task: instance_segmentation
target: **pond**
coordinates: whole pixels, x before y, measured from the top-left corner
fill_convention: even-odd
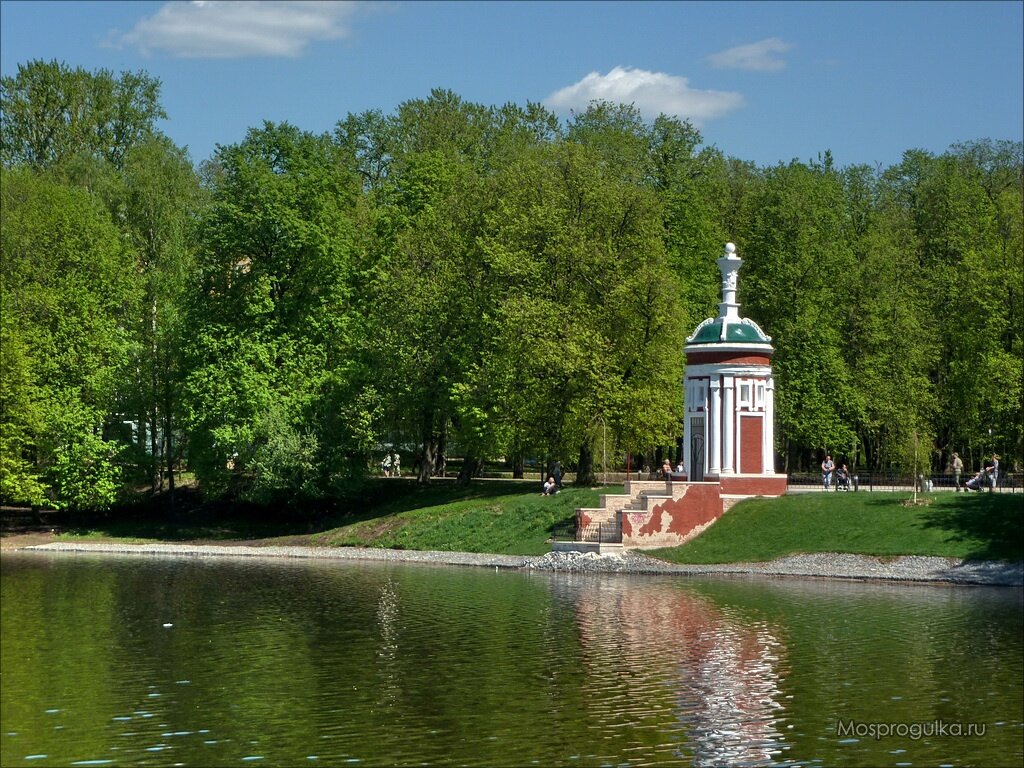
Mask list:
[[[550,573],[369,562],[4,553],[2,565],[1,765],[335,765],[602,766],[631,765],[1019,766],[1024,760],[1024,608],[1021,589],[880,585],[829,581],[725,579]]]

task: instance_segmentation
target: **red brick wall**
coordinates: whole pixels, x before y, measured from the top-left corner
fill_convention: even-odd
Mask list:
[[[762,439],[763,419],[759,417],[741,416],[740,421],[741,430],[740,441],[741,445],[740,466],[740,474],[760,474],[762,470]]]
[[[722,515],[723,509],[718,483],[701,483],[688,485],[685,493],[681,498],[668,500],[656,505],[652,510],[644,512],[622,511],[622,528],[623,544],[628,547],[647,548],[676,546],[682,543]]]
[[[766,475],[759,477],[730,476],[726,475],[721,478],[721,492],[726,495],[765,496],[780,496],[785,494],[787,489],[787,479],[785,475]]]
[[[710,364],[726,363],[748,365],[762,365],[766,367],[770,365],[770,358],[766,355],[752,355],[739,352],[691,352],[686,355],[687,365]]]

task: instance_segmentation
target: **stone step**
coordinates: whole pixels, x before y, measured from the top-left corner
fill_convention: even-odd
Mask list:
[[[581,508],[576,511],[580,517],[585,516],[589,523],[577,532],[577,539],[585,542],[617,540],[621,542],[621,513],[626,512],[649,512],[656,506],[665,502],[681,498],[686,492],[688,484],[684,482],[674,483],[670,480],[630,480],[625,483],[626,494],[601,494],[599,508]]]
[[[670,493],[670,481],[664,480],[659,480],[637,481],[630,480],[625,483],[625,492],[635,498],[645,491]]]
[[[633,500],[633,497],[627,494],[602,494],[600,497],[601,508],[608,510],[612,512],[621,510],[623,508]]]
[[[621,528],[618,521],[601,523],[593,522],[583,527],[582,530],[577,531],[577,540],[585,542],[605,542],[610,543],[621,542],[622,537]]]
[[[686,493],[689,483],[685,481],[661,480],[656,481],[630,481],[626,483],[625,490],[633,499],[644,493],[650,493],[670,495],[675,499],[679,499]]]
[[[609,510],[603,508],[581,508],[577,509],[578,515],[585,515],[592,522],[612,522],[616,520],[619,510]]]
[[[645,493],[625,507],[623,511],[648,511],[659,504],[673,500],[673,496],[669,495],[653,494],[647,494]]]

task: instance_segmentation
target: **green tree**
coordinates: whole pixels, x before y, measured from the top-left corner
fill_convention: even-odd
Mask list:
[[[932,316],[943,319],[933,334],[939,346],[931,375],[937,384],[941,402],[937,425],[939,449],[949,451],[956,445],[977,465],[982,454],[997,448],[1018,452],[1021,444],[1021,289],[1019,277],[1022,269],[1021,213],[1021,143],[978,142],[959,146],[938,158],[910,152],[890,176],[894,187],[911,200],[921,269],[927,274]]]
[[[499,296],[485,340],[486,350],[472,385],[474,414],[492,413],[512,446],[554,458],[572,457],[580,483],[593,482],[593,444],[599,425],[607,425],[620,441],[666,442],[676,435],[681,407],[682,334],[678,288],[666,266],[661,245],[661,210],[652,190],[630,183],[596,159],[609,145],[595,149],[573,142],[537,148],[508,169],[500,180],[499,205],[489,214],[483,253]]]
[[[2,189],[3,226],[0,235],[0,294],[4,299],[0,322],[3,340],[3,401],[0,431],[2,466],[0,494],[7,501],[40,503],[43,491],[54,505],[98,509],[111,503],[120,488],[120,469],[113,459],[117,446],[104,439],[104,426],[110,426],[131,356],[133,339],[127,323],[139,292],[132,256],[101,203],[84,190],[66,187],[33,170],[6,169]]]
[[[928,274],[920,268],[912,222],[904,210],[894,203],[875,174],[865,167],[854,167],[844,172],[847,205],[848,237],[852,253],[841,293],[843,353],[851,374],[852,389],[850,414],[854,417],[865,464],[873,469],[908,468],[915,466],[915,447],[927,463],[929,435],[933,434],[936,403],[930,368],[937,353],[935,326],[928,299]]]
[[[651,177],[663,207],[664,232],[663,239],[668,263],[682,285],[686,326],[693,326],[716,310],[718,299],[718,274],[713,255],[720,251],[724,243],[736,236],[725,224],[725,213],[728,196],[725,162],[720,153],[710,148],[700,149],[701,135],[690,123],[660,115],[650,127]]]
[[[220,148],[208,172],[211,202],[202,224],[199,266],[202,284],[189,313],[190,340],[186,347],[187,369],[182,395],[190,438],[190,455],[201,478],[211,489],[230,490],[252,500],[319,497],[360,463],[363,450],[362,415],[354,413],[352,425],[338,420],[346,410],[331,403],[338,389],[348,387],[360,371],[348,363],[360,327],[352,294],[354,276],[361,268],[358,226],[359,180],[331,138],[304,133],[291,126],[266,123],[239,144]],[[288,445],[301,447],[290,470],[278,465]]]
[[[168,117],[159,103],[160,82],[143,72],[124,72],[117,76],[107,70],[99,70],[93,73],[55,61],[34,60],[19,66],[17,75],[0,77],[0,157],[4,166],[27,165],[39,168],[58,166],[80,155],[100,158],[118,169],[130,148],[154,132],[156,120]]]
[[[396,239],[396,248],[389,262],[388,280],[380,282],[374,321],[378,334],[374,358],[388,406],[385,428],[398,434],[412,434],[420,446],[420,481],[427,481],[432,475],[443,473],[454,412],[451,401],[452,391],[481,350],[482,318],[486,315],[491,298],[477,240],[481,233],[482,203],[487,196],[480,177],[435,152],[405,161],[401,177],[404,188],[420,190],[422,204]],[[469,456],[465,465],[472,465],[476,457]]]
[[[200,210],[201,200],[199,181],[185,153],[163,137],[151,137],[130,148],[123,163],[121,187],[111,205],[120,215],[137,257],[143,292],[136,323],[139,341],[134,390],[124,404],[124,412],[136,414],[148,433],[148,473],[153,491],[162,490],[165,478],[173,495],[175,478],[173,468],[181,453],[174,437],[180,432],[178,425],[182,343],[190,332],[183,319],[185,299],[196,280],[194,222]]]
[[[751,232],[736,242],[746,260],[740,298],[748,315],[770,331],[776,346],[773,368],[777,381],[777,435],[788,467],[815,465],[815,455],[855,450],[854,414],[849,411],[855,400],[850,373],[843,354],[842,316],[840,310],[852,255],[846,238],[845,199],[841,180],[827,156],[824,163],[808,165],[795,162],[766,170],[763,186],[758,189]]]
[[[360,126],[349,121],[347,145],[378,148],[365,150],[364,158],[387,157],[387,172],[374,175],[386,180],[375,189],[375,205],[384,212],[377,220],[375,247],[377,259],[376,278],[368,286],[367,316],[374,331],[367,355],[383,405],[377,427],[381,435],[418,444],[420,482],[445,471],[449,440],[457,430],[451,394],[479,354],[481,325],[490,297],[478,243],[484,212],[492,202],[487,181],[487,156],[494,149],[497,129],[493,111],[464,101],[449,91],[434,90],[428,99],[404,102],[386,126],[372,118]],[[477,464],[477,457],[468,455],[463,463],[470,475]],[[352,138],[352,131],[368,130],[368,134]]]

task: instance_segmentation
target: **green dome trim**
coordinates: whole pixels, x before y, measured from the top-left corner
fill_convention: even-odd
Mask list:
[[[756,323],[745,318],[726,323],[724,339],[722,333],[724,318],[718,317],[716,318],[709,318],[699,325],[692,336],[687,339],[687,344],[708,344],[729,343],[770,344],[771,339],[763,333]]]

